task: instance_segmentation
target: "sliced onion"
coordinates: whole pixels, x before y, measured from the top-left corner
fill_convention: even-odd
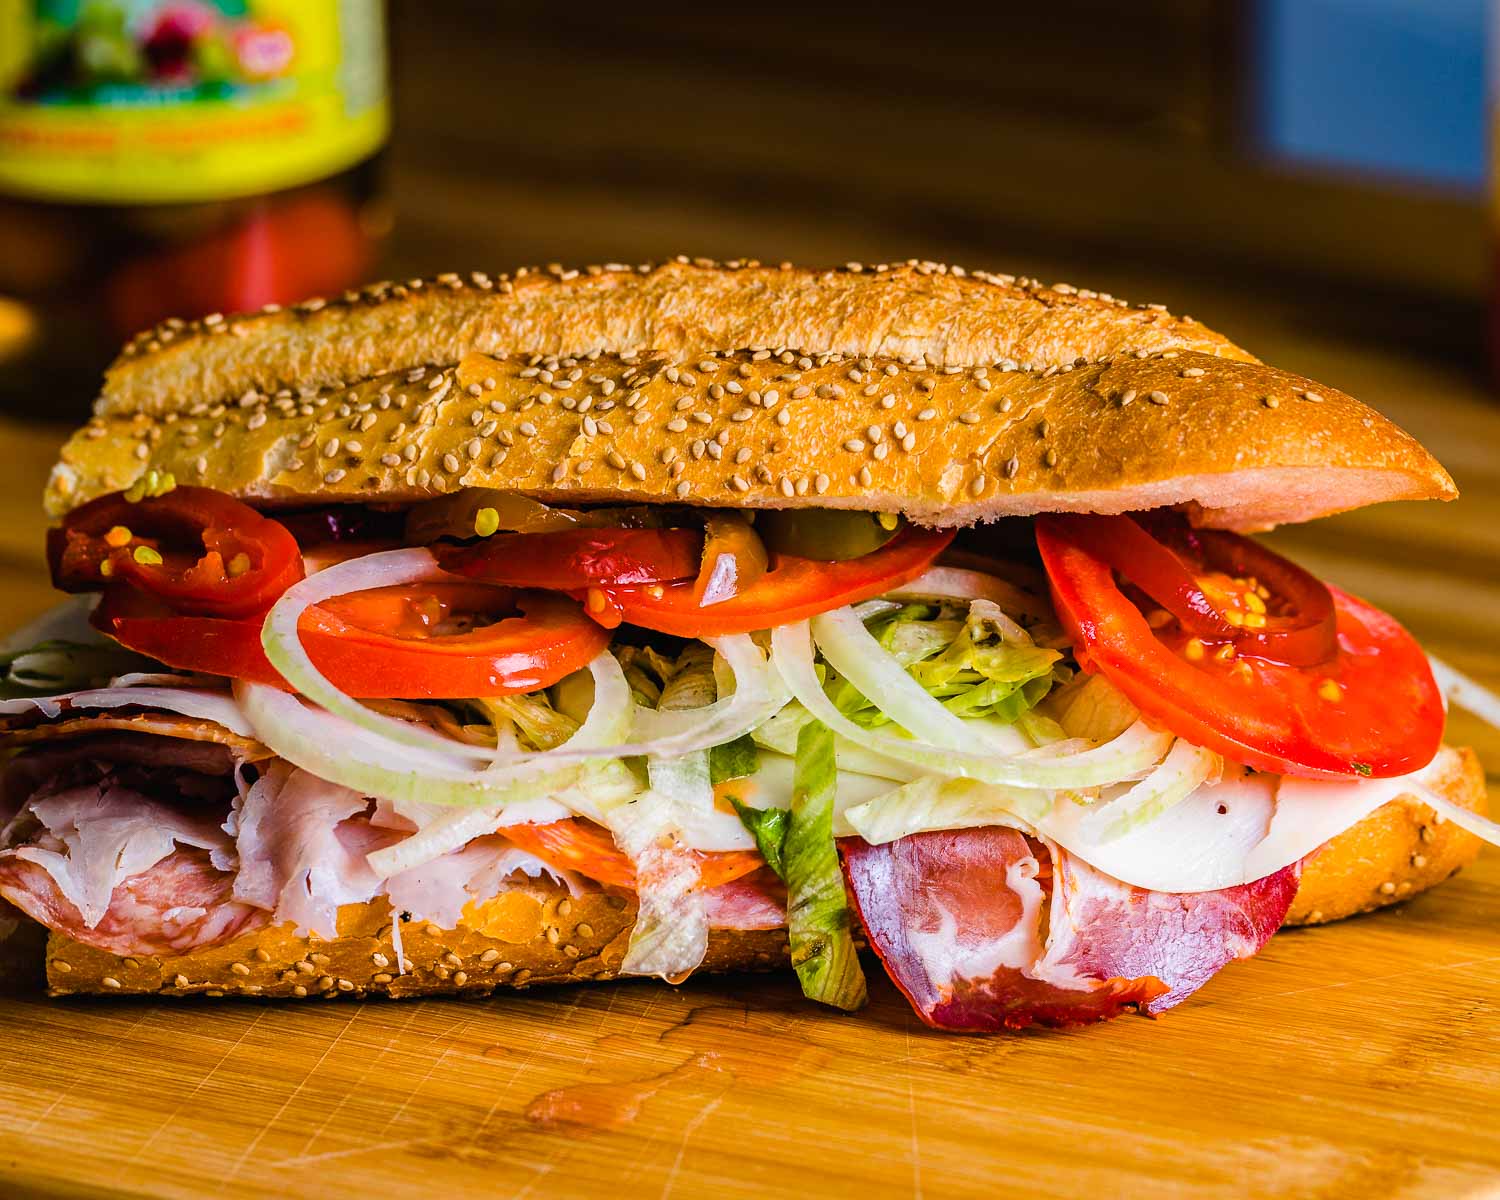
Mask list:
[[[405,549],[374,553],[331,566],[292,585],[269,612],[262,629],[262,643],[270,663],[298,692],[335,714],[390,741],[415,748],[434,749],[450,755],[461,755],[477,765],[494,757],[489,748],[458,742],[423,726],[378,714],[337,688],[315,667],[298,634],[298,623],[305,609],[337,596],[384,587],[456,579],[439,568],[429,549]]]
[[[772,629],[772,658],[777,669],[802,705],[834,732],[882,754],[923,767],[939,775],[970,777],[1005,786],[1048,789],[1093,787],[1141,777],[1163,759],[1174,739],[1171,734],[1158,732],[1140,721],[1110,743],[1079,753],[1061,754],[1052,746],[1023,755],[980,754],[866,730],[847,718],[828,698],[817,678],[809,625],[805,621]]]
[[[1436,657],[1428,655],[1428,660],[1435,679],[1446,701],[1470,712],[1495,728],[1500,730],[1500,696]]]
[[[1083,826],[1089,834],[1103,840],[1111,840],[1152,821],[1185,800],[1197,789],[1211,779],[1217,779],[1222,770],[1222,760],[1212,752],[1178,739],[1158,766],[1144,779],[1136,783],[1120,796],[1091,808],[1083,820]]]
[[[734,675],[734,691],[728,696],[697,709],[659,710],[637,706],[632,727],[636,742],[615,749],[620,757],[644,755],[672,758],[721,745],[753,730],[781,710],[790,699],[790,692],[764,654],[748,634],[737,634],[704,640],[722,657]]]
[[[174,688],[150,686],[133,686],[86,690],[46,697],[24,697],[0,701],[0,714],[9,715],[36,709],[49,718],[57,718],[66,707],[76,709],[105,709],[136,706],[215,722],[231,732],[247,738],[256,736],[252,724],[229,693],[219,690]]]
[[[1414,793],[1438,815],[1492,845],[1500,846],[1500,824],[1462,806],[1429,789]]]
[[[812,633],[827,662],[878,708],[882,713],[917,738],[936,745],[958,749],[973,745],[976,738],[1001,754],[1016,754],[1034,747],[1032,743],[1014,727],[989,725],[977,728],[948,710],[928,693],[872,635],[852,609],[846,607],[813,617],[811,621]]]
[[[1030,619],[1051,621],[1055,618],[1045,598],[995,575],[981,571],[940,565],[931,568],[915,579],[885,594],[891,600],[949,599],[954,600],[986,600],[994,603],[1011,613],[1018,613]]]
[[[338,689],[315,667],[297,635],[298,620],[307,607],[342,594],[380,587],[448,579],[427,549],[385,551],[333,566],[294,585],[269,613],[263,631],[263,643],[272,665],[301,693],[334,714],[394,744],[439,753],[465,762],[471,767],[516,765],[524,756],[504,756],[489,748],[456,741],[425,727],[377,713]],[[733,635],[708,641],[725,658],[737,683],[732,696],[700,709],[663,713],[643,708],[632,710],[628,685],[614,658],[605,651],[589,667],[595,678],[596,708],[602,698],[601,682],[607,676],[610,714],[627,718],[609,725],[609,736],[580,740],[576,734],[565,746],[544,752],[546,765],[554,768],[603,758],[648,755],[676,757],[732,740],[774,714],[789,697],[749,635]],[[627,743],[633,725],[636,739]]]

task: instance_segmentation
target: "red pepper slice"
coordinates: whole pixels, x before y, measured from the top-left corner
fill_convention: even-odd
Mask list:
[[[630,587],[598,587],[578,594],[586,599],[589,614],[611,628],[623,621],[641,627],[685,637],[702,637],[763,630],[878,596],[919,576],[954,538],[954,531],[908,527],[876,551],[850,560],[824,562],[778,554],[767,573],[731,597],[707,607],[698,604],[696,582]]]
[[[592,586],[650,584],[694,578],[698,573],[703,547],[703,533],[686,529],[585,528],[533,533],[497,533],[475,544],[432,547],[443,569],[467,577],[511,586],[569,590]]]
[[[1233,643],[1237,652],[1299,667],[1331,661],[1337,652],[1333,603],[1327,587],[1310,573],[1247,538],[1221,531],[1192,530],[1176,514],[1112,515],[1055,514],[1044,518],[1052,530],[1114,569],[1171,614],[1189,634],[1211,645]],[[1212,597],[1206,584],[1225,596],[1240,595],[1254,608],[1226,607]]]
[[[526,824],[506,826],[499,831],[507,839],[555,868],[574,871],[598,882],[632,890],[636,888],[636,874],[631,860],[616,844],[608,830],[592,822],[576,818],[569,818],[545,824]],[[763,867],[766,863],[758,852],[748,850],[713,852],[688,850],[698,867],[699,877],[694,889],[710,889],[743,877]]]
[[[130,502],[122,492],[103,496],[73,511],[48,534],[48,556],[55,587],[70,592],[98,590],[112,581],[127,582],[156,597],[181,614],[235,618],[266,611],[285,590],[304,576],[303,561],[296,541],[284,526],[224,493],[208,488],[181,486],[161,496]]]
[[[1329,660],[1306,668],[1239,653],[1235,642],[1212,651],[1174,622],[1156,629],[1116,581],[1111,565],[1074,541],[1070,526],[1050,516],[1037,519],[1036,536],[1058,616],[1082,665],[1105,676],[1154,724],[1238,763],[1277,774],[1312,777],[1398,776],[1430,763],[1441,742],[1444,720],[1442,701],[1422,648],[1392,617],[1346,594],[1331,588],[1338,652]],[[1261,549],[1253,561],[1262,578],[1281,579],[1263,570],[1272,551]]]
[[[608,645],[609,634],[585,616],[576,603],[560,595],[470,584],[437,582],[418,586],[381,588],[339,597],[305,611],[298,631],[313,663],[341,690],[357,698],[462,699],[535,691],[583,667]],[[123,645],[178,668],[286,687],[261,648],[262,619],[183,616],[127,586],[107,589],[93,622]]]

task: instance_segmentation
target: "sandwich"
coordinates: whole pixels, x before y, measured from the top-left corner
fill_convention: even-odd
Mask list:
[[[1087,290],[918,262],[824,271],[681,259],[662,265],[437,276],[249,314],[169,323],[135,337],[109,369],[91,420],[66,443],[45,491],[51,576],[68,599],[11,642],[1,714],[0,890],[11,926],[43,925],[51,993],[294,997],[457,995],[636,975],[677,983],[700,971],[793,970],[810,1001],[854,1012],[883,972],[935,1029],[991,1031],[1165,1012],[1288,925],[1316,925],[1403,901],[1448,878],[1496,838],[1474,754],[1442,743],[1448,700],[1494,714],[1495,698],[1431,661],[1398,622],[1247,535],[1380,501],[1454,498],[1452,479],[1414,439],[1348,395],[1267,365],[1198,322]]]

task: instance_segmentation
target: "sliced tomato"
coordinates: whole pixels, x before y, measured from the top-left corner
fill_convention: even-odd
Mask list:
[[[955,537],[954,531],[912,528],[908,528],[874,552],[852,559],[830,563],[778,554],[765,574],[732,597],[707,607],[699,606],[695,582],[630,587],[598,587],[583,594],[590,614],[606,625],[630,624],[683,637],[713,636],[767,629],[877,596],[919,576]]]
[[[698,573],[704,545],[701,531],[685,529],[586,528],[534,533],[498,533],[473,544],[433,547],[441,567],[453,573],[503,585],[568,590],[608,584],[650,584],[694,578]]]
[[[555,868],[574,871],[598,882],[632,890],[636,887],[635,869],[628,856],[617,847],[609,830],[595,823],[574,817],[545,824],[510,825],[498,831],[513,843]],[[702,852],[689,850],[689,854],[698,864],[699,878],[694,890],[710,889],[748,875],[765,866],[765,860],[755,851]]]
[[[535,691],[581,668],[606,647],[610,636],[564,596],[474,584],[433,583],[419,586],[386,588],[340,597],[306,611],[298,630],[313,663],[341,690],[357,698],[460,699]],[[178,668],[286,687],[261,649],[262,618],[182,617],[132,589],[109,588],[94,616],[95,624],[122,644]]]
[[[96,591],[112,581],[126,582],[158,598],[179,613],[234,618],[266,611],[305,572],[297,542],[285,526],[215,489],[182,486],[160,496],[131,501],[121,492],[101,497],[69,513],[60,526],[48,532],[48,555],[55,586],[64,591]]]
[[[1305,668],[1236,653],[1232,641],[1214,651],[1175,621],[1155,629],[1117,583],[1109,564],[1074,542],[1065,523],[1043,516],[1036,524],[1037,542],[1049,577],[1056,610],[1085,669],[1099,671],[1131,700],[1149,720],[1197,745],[1258,770],[1308,777],[1397,776],[1425,767],[1440,746],[1444,720],[1442,701],[1425,656],[1413,638],[1388,614],[1331,587],[1337,646],[1333,659]]]

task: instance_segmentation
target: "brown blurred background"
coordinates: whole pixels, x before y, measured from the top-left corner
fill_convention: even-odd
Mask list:
[[[1485,209],[1471,181],[1288,157],[1273,142],[1295,118],[1266,116],[1286,73],[1301,70],[1281,43],[1355,32],[1345,18],[1362,8],[1378,29],[1387,0],[1321,3],[1327,29],[1308,19],[1319,0],[1258,4],[1197,0],[1057,0],[1041,5],[984,5],[981,11],[869,4],[609,5],[395,4],[392,37],[398,115],[390,162],[397,219],[390,263],[398,273],[460,264],[648,258],[675,252],[820,262],[925,257],[1068,278],[1133,297],[1160,299],[1221,325],[1228,297],[1240,309],[1252,298],[1286,322],[1477,357],[1489,267]],[[1334,76],[1307,75],[1287,90],[1348,109],[1359,104]],[[1483,5],[1420,1],[1408,10],[1455,8],[1440,36],[1467,37]],[[1419,73],[1409,81],[1377,76],[1419,100],[1434,82]],[[1455,121],[1480,83],[1453,79]],[[1449,60],[1452,48],[1440,43],[1428,53]]]

